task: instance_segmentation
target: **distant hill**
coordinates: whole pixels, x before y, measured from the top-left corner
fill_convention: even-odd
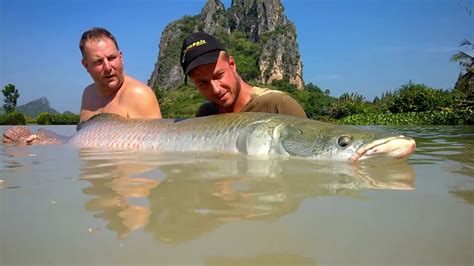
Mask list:
[[[45,97],[43,97],[36,100],[29,102],[28,103],[23,105],[18,105],[15,110],[15,111],[20,112],[32,118],[36,118],[37,115],[42,112],[47,112],[51,114],[60,114],[60,113],[50,106],[48,99]],[[0,115],[6,114],[5,113],[5,111],[1,103],[0,106]],[[66,111],[62,114],[75,114],[75,113],[68,111]]]
[[[15,111],[21,112],[30,117],[35,118],[39,113],[43,112],[47,112],[53,114],[59,114],[59,112],[52,108],[50,106],[48,99],[44,97],[41,98],[30,102],[26,104],[17,106]]]

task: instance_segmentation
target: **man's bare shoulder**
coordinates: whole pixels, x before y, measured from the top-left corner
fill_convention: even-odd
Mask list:
[[[84,89],[82,97],[80,115],[80,121],[85,121],[95,114],[97,114],[99,111],[103,106],[101,98],[102,98],[95,84],[90,84]]]
[[[94,84],[90,84],[83,90],[82,99],[82,106],[84,107],[92,105],[95,103],[99,93],[95,85]]]
[[[123,92],[124,96],[132,96],[134,95],[138,96],[149,95],[154,95],[152,89],[148,86],[140,81],[133,78],[129,76],[126,76],[125,80],[125,84]]]
[[[128,76],[126,76],[125,81],[125,85],[121,93],[120,98],[120,103],[126,106],[127,112],[127,116],[132,118],[136,117],[153,118],[161,118],[161,113],[158,101],[152,89],[143,83],[139,81]]]
[[[129,76],[127,76],[126,79],[127,83],[127,87],[136,88],[146,89],[150,89],[151,91],[151,88],[142,82]]]
[[[83,92],[81,104],[81,109],[87,108],[87,109],[97,105],[98,103],[98,99],[100,99],[100,96],[98,91],[95,85],[93,84],[91,84],[86,87]]]
[[[97,92],[97,90],[93,82],[92,84],[91,84],[84,88],[83,92],[83,96],[88,96],[94,94],[98,93]]]

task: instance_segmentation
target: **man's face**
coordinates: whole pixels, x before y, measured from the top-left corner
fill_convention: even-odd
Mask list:
[[[119,89],[123,82],[124,78],[122,54],[117,48],[112,40],[108,38],[102,38],[97,40],[90,40],[85,43],[84,56],[82,63],[95,82],[100,87],[115,90]]]
[[[196,67],[190,72],[189,77],[194,83],[202,95],[210,101],[222,107],[230,107],[234,105],[240,91],[240,86],[236,70],[236,66],[234,61],[231,57],[227,57],[222,51],[216,63],[206,64],[200,65]]]

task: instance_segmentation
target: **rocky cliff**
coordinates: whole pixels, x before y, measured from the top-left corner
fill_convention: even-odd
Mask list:
[[[302,64],[298,49],[296,37],[296,30],[293,24],[285,15],[281,0],[233,0],[230,8],[226,9],[220,0],[208,0],[199,15],[193,16],[186,16],[179,20],[172,22],[163,30],[159,46],[159,52],[157,62],[148,83],[152,87],[166,90],[176,88],[184,83],[184,75],[179,63],[180,50],[183,39],[189,34],[196,31],[203,31],[217,36],[226,46],[231,54],[238,59],[239,58],[230,52],[245,49],[232,47],[236,42],[229,41],[237,38],[234,36],[245,36],[246,41],[258,48],[253,53],[256,57],[248,60],[257,72],[253,75],[245,75],[245,68],[239,68],[239,60],[236,61],[239,72],[260,83],[268,84],[275,80],[288,80],[299,89],[303,88],[304,82],[302,76]]]

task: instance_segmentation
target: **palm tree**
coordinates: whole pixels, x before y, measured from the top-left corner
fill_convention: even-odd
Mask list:
[[[466,39],[461,42],[460,47],[470,51],[469,52],[461,51],[460,51],[451,57],[451,61],[455,62],[459,62],[460,66],[465,70],[468,72],[474,72],[474,44],[473,44]]]
[[[474,84],[474,45],[466,39],[461,42],[460,47],[465,49],[464,51],[460,51],[451,57],[451,61],[455,62],[459,62],[462,69],[460,73],[457,81],[454,88],[455,90],[459,90],[463,92],[467,93],[473,90]]]
[[[365,97],[357,93],[350,93],[350,94],[346,92],[347,93],[343,93],[339,98],[339,101],[348,103],[350,102],[354,103],[359,102],[363,102],[365,98]]]

